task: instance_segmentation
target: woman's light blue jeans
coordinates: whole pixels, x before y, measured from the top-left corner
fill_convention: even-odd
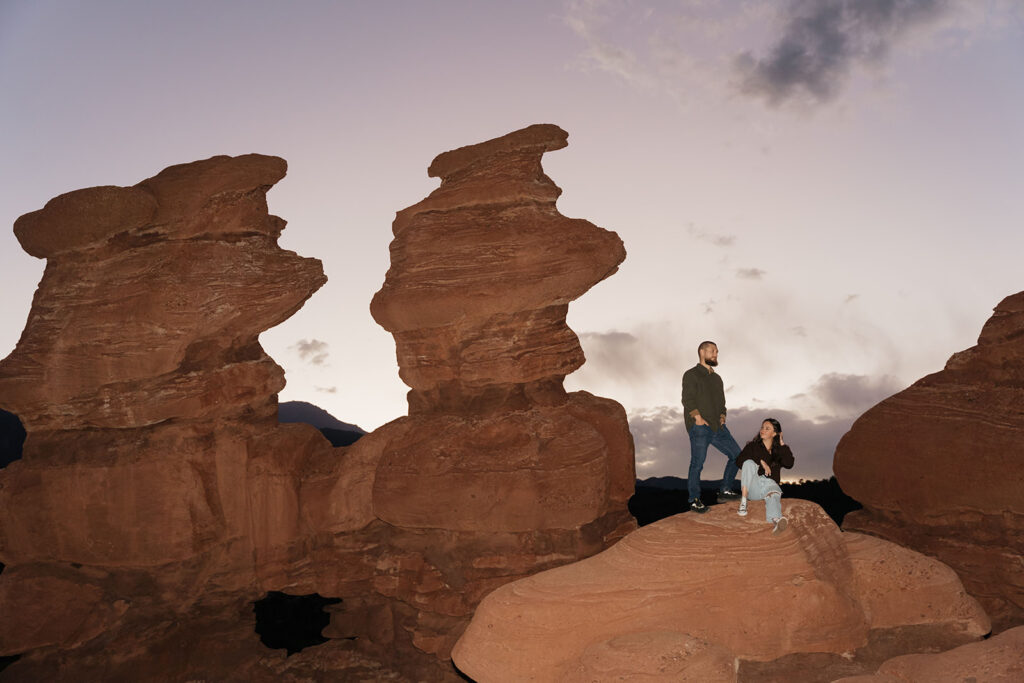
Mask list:
[[[766,521],[773,522],[782,517],[781,496],[782,492],[780,486],[771,478],[757,474],[759,464],[751,460],[747,460],[743,463],[741,471],[741,484],[747,491],[747,499],[752,500],[765,500]]]

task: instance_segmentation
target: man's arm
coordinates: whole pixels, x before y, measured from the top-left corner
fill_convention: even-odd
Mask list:
[[[706,425],[707,423],[703,418],[696,406],[698,398],[697,379],[692,375],[692,369],[684,373],[682,380],[682,402],[684,410],[694,419],[697,425]]]

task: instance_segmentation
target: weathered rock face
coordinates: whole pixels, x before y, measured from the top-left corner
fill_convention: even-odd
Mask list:
[[[540,403],[561,402],[561,380],[585,361],[578,340],[565,321],[568,303],[614,272],[626,255],[619,237],[586,221],[569,219],[559,214],[554,204],[561,191],[543,172],[540,159],[545,152],[566,147],[567,133],[554,125],[535,125],[494,140],[441,154],[430,166],[429,175],[442,178],[442,185],[425,200],[398,213],[391,248],[391,266],[383,286],[370,305],[374,318],[395,336],[400,376],[410,387],[410,414],[429,413],[482,414],[508,407],[517,409]]]
[[[976,346],[952,356],[943,370],[925,377],[907,389],[881,402],[861,416],[838,444],[833,469],[844,491],[862,503],[865,509],[846,516],[843,528],[870,532],[936,557],[957,570],[969,592],[980,600],[993,619],[996,630],[1024,623],[1024,506],[1024,474],[1019,467],[1024,460],[1024,291],[1004,299],[984,326]]]
[[[295,548],[310,545],[303,522],[330,517],[329,529],[358,529],[373,521],[368,490],[324,514],[316,505],[321,492],[303,490],[304,479],[332,449],[312,426],[276,424],[276,394],[284,385],[283,371],[261,350],[257,335],[293,314],[325,280],[320,263],[277,247],[284,221],[268,213],[265,194],[286,173],[283,159],[250,155],[216,158],[169,168],[133,187],[98,187],[64,194],[15,222],[15,232],[28,253],[48,259],[25,330],[15,351],[0,363],[0,405],[18,415],[28,434],[21,459],[0,470],[0,560],[7,566],[0,579],[0,654],[25,654],[10,676],[31,679],[136,679],[139,667],[158,679],[160,639],[176,638],[167,624],[177,623],[201,640],[228,613],[305,572],[295,560]],[[238,624],[249,633],[249,656],[260,654],[250,615]],[[359,482],[356,472],[341,481]]]
[[[238,554],[227,566],[251,553],[248,490],[228,482],[245,482],[260,441],[275,431],[276,392],[284,386],[283,372],[259,347],[258,334],[288,317],[325,281],[319,262],[276,247],[284,221],[267,213],[265,192],[286,173],[280,158],[252,155],[218,158],[169,168],[135,187],[94,187],[62,195],[16,222],[15,231],[26,251],[49,260],[16,351],[0,363],[0,402],[21,419],[28,433],[22,460],[4,470],[0,506],[4,511],[0,553],[7,564],[50,561],[121,567],[151,567],[192,559],[208,551]],[[252,573],[251,567],[237,579],[244,584]]]
[[[806,680],[800,656],[830,654],[834,663],[856,661],[874,634],[908,628],[931,628],[930,641],[962,643],[976,640],[989,631],[988,618],[951,569],[928,557],[870,536],[841,532],[816,504],[797,500],[785,503],[790,529],[777,536],[755,513],[744,518],[736,516],[736,504],[714,506],[706,515],[678,515],[637,530],[611,548],[591,558],[508,584],[486,596],[452,654],[461,671],[479,681],[559,680],[735,681],[737,659],[742,680],[758,680],[757,668],[782,660],[765,680]]]

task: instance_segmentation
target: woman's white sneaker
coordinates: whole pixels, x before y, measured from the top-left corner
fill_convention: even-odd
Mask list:
[[[739,505],[738,514],[740,516],[747,516],[747,498],[742,498]]]

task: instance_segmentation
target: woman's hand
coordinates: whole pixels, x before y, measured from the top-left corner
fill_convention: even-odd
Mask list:
[[[779,439],[779,444],[783,446],[785,446],[785,443],[783,439],[782,432],[780,432],[778,433]]]
[[[760,463],[765,472],[764,476],[769,477],[771,476],[771,469],[769,465],[762,459]]]

